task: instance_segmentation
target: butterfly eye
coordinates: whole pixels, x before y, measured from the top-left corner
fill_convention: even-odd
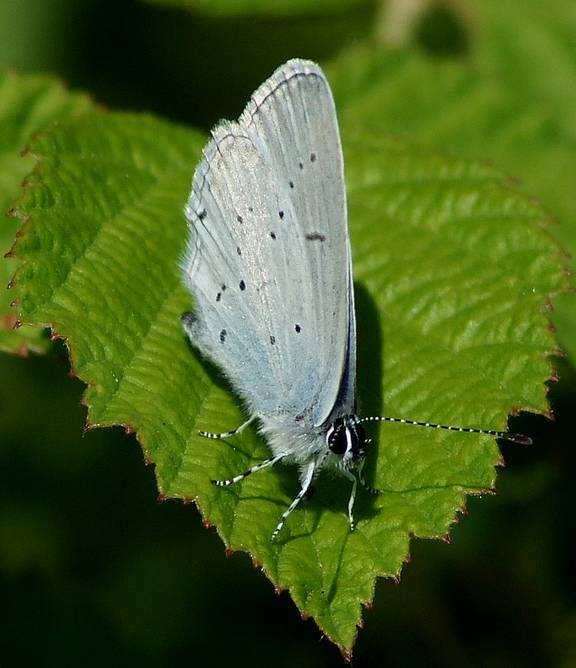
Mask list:
[[[348,427],[345,427],[342,423],[338,425],[335,424],[333,429],[328,437],[328,447],[334,454],[342,456],[351,448],[351,441]]]
[[[337,419],[329,430],[326,438],[328,447],[332,453],[345,458],[356,460],[363,457],[365,453],[365,448],[367,440],[364,429],[355,420],[343,418]]]

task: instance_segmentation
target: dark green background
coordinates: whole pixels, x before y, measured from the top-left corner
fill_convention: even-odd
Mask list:
[[[277,595],[244,553],[227,558],[214,530],[203,530],[194,507],[175,502],[157,503],[153,469],[145,467],[137,440],[116,429],[83,433],[82,384],[69,376],[65,350],[59,345],[45,358],[0,356],[0,498],[0,665],[191,665],[203,660],[219,665],[323,666],[340,664],[339,653],[310,622],[301,621],[287,594]],[[354,665],[523,666],[567,666],[576,662],[576,630],[573,478],[576,467],[569,413],[574,405],[576,379],[567,362],[559,363],[561,383],[550,388],[556,422],[528,415],[516,426],[536,439],[533,447],[503,446],[508,467],[500,473],[497,496],[469,500],[469,517],[452,530],[452,545],[419,540],[413,543],[412,562],[405,567],[401,585],[382,580],[356,647]],[[375,12],[370,3],[355,12],[281,19],[205,19],[174,10],[162,10],[137,2],[3,0],[0,10],[0,63],[23,71],[55,73],[72,86],[90,92],[98,102],[115,109],[147,110],[206,129],[221,117],[236,118],[252,90],[285,59],[298,55],[326,62],[337,52],[371,33]],[[466,58],[468,37],[448,10],[429,13],[419,30],[417,48],[432,58]]]

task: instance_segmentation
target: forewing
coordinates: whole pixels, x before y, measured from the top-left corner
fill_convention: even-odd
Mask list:
[[[350,255],[341,149],[333,101],[327,82],[318,66],[304,61],[289,61],[255,92],[238,123],[224,123],[217,127],[194,176],[192,193],[186,209],[191,232],[184,264],[186,283],[196,298],[194,319],[185,323],[194,343],[223,369],[254,412],[261,415],[308,415],[316,425],[323,423],[332,410],[344,377],[349,378],[339,401],[352,405],[355,368],[355,336],[351,297]]]

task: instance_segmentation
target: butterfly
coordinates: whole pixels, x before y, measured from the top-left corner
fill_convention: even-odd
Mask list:
[[[194,347],[222,370],[248,411],[249,419],[236,429],[225,433],[200,432],[209,439],[233,437],[255,420],[269,446],[272,456],[230,479],[211,481],[218,486],[228,486],[278,463],[295,464],[299,469],[300,490],[278,521],[271,538],[276,539],[288,517],[311,489],[322,469],[334,469],[351,483],[348,511],[349,525],[354,528],[353,510],[358,483],[373,495],[380,492],[367,484],[362,472],[369,443],[362,424],[374,421],[398,422],[462,432],[486,434],[521,443],[531,442],[526,436],[484,429],[459,427],[384,416],[360,417],[356,414],[356,326],[351,249],[348,229],[343,157],[334,102],[328,81],[318,64],[294,58],[277,69],[254,93],[237,122],[221,121],[214,129],[193,178],[191,194],[184,209],[190,235],[181,265],[184,283],[194,298],[194,309],[182,315],[184,329]]]

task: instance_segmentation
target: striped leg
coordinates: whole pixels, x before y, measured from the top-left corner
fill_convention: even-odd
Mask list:
[[[274,465],[282,459],[286,454],[281,454],[265,460],[246,471],[230,479],[220,480],[211,480],[212,483],[217,486],[228,486],[236,483],[250,475]]]
[[[354,505],[357,487],[357,480],[356,476],[346,469],[342,469],[342,473],[343,473],[345,477],[352,481],[352,488],[351,493],[348,504],[348,513],[350,529],[353,532],[355,528],[355,524],[353,516],[353,507]]]
[[[302,481],[300,491],[288,508],[282,515],[271,537],[271,541],[274,541],[283,527],[286,520],[305,495],[314,477],[316,466],[316,461],[312,461],[308,466],[305,477]]]
[[[237,428],[233,430],[221,433],[217,433],[202,431],[197,432],[202,436],[211,439],[224,439],[238,434],[242,432],[256,417],[254,414],[253,416]]]
[[[378,495],[381,494],[381,491],[367,484],[363,475],[363,467],[364,461],[358,468],[357,471],[358,479],[363,488],[370,493],[374,495]]]

